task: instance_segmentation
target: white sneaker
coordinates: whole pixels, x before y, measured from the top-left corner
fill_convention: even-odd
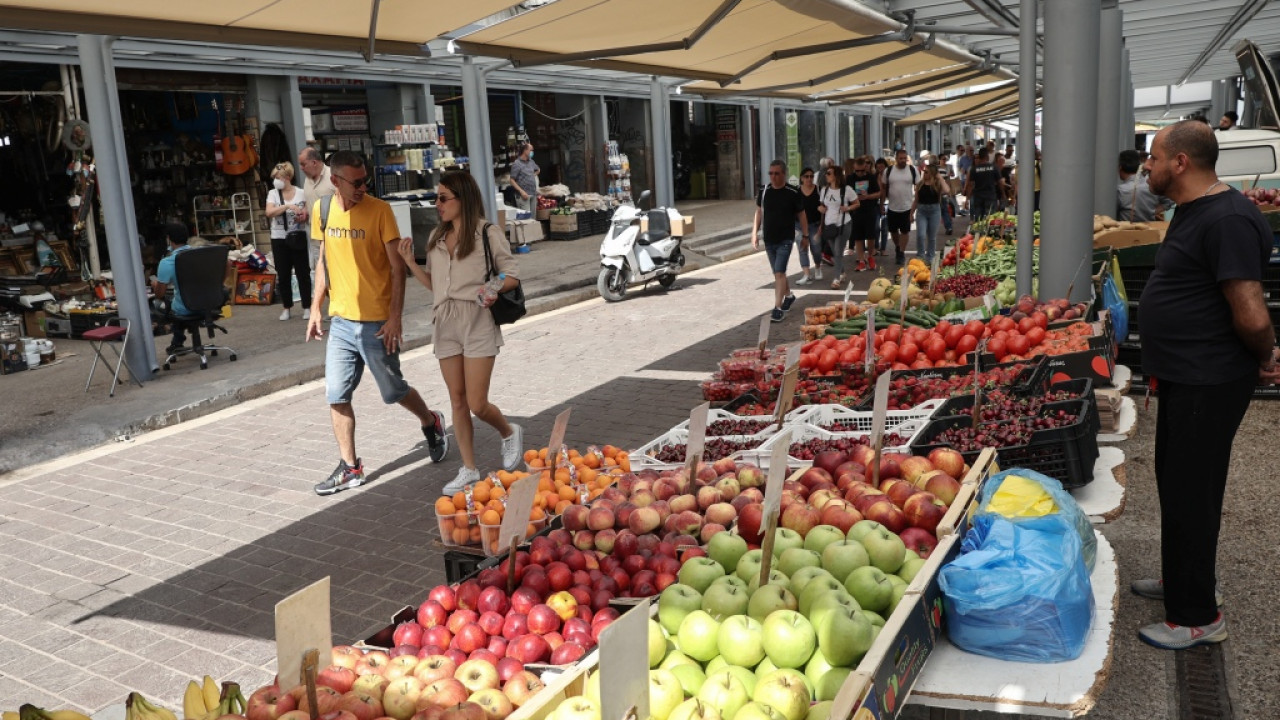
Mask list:
[[[441,492],[445,495],[453,495],[464,490],[466,486],[478,482],[480,478],[479,470],[475,468],[468,468],[464,466],[459,469],[458,473],[453,480],[446,485]]]
[[[302,315],[302,319],[307,320],[309,320],[311,314],[309,308],[308,309],[304,309]]]
[[[523,428],[520,424],[511,423],[512,435],[502,439],[501,452],[504,468],[509,472],[516,470],[522,461],[523,457]]]
[[[819,280],[823,279],[823,274],[822,269],[820,264],[815,270],[814,279]]]
[[[279,317],[279,321],[286,321],[290,319],[291,315],[289,309],[284,309]]]
[[[798,279],[797,279],[795,284],[798,286],[805,286],[813,282],[809,276],[802,276]]]

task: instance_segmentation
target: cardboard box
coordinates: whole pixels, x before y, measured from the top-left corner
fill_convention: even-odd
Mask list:
[[[547,221],[551,216],[551,208],[538,207],[535,212],[535,219],[539,221]]]
[[[1121,248],[1160,243],[1163,238],[1162,232],[1152,229],[1147,230],[1115,230],[1105,231],[1094,235],[1093,245],[1095,249],[1104,247]]]
[[[46,312],[39,310],[28,310],[24,312],[24,332],[27,337],[38,338],[46,338],[46,330],[45,326]]]
[[[520,220],[509,224],[507,230],[508,237],[513,245],[525,244],[542,240],[544,239],[542,225],[539,221],[533,220]]]
[[[234,303],[240,305],[272,305],[277,276],[272,273],[238,273],[234,295]]]
[[[693,216],[682,216],[679,220],[672,223],[671,232],[673,236],[683,237],[688,235],[692,235],[695,231],[695,221]],[[646,216],[641,216],[640,221],[640,232],[648,232],[648,222]]]
[[[566,233],[577,232],[579,227],[577,214],[555,214],[549,216],[550,230],[553,233]]]

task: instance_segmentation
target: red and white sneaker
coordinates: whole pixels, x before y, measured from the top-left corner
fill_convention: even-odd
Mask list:
[[[1165,622],[1155,623],[1140,629],[1138,634],[1143,641],[1157,648],[1173,650],[1180,650],[1204,644],[1223,642],[1228,637],[1225,619],[1219,612],[1213,623],[1202,626],[1183,626]]]

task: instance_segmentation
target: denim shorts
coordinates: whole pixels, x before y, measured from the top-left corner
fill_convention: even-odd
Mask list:
[[[767,242],[764,244],[767,257],[774,274],[786,274],[793,244],[793,239],[779,243],[771,243]]]
[[[376,337],[384,322],[355,322],[333,315],[330,323],[325,359],[326,399],[329,404],[349,404],[361,380],[363,369],[367,366],[374,378],[384,403],[393,404],[403,399],[412,390],[401,374],[398,353],[387,353],[381,337]]]

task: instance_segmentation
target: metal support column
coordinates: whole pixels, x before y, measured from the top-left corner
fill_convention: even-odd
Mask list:
[[[1118,129],[1119,150],[1134,149],[1135,141],[1135,121],[1133,115],[1133,92],[1129,50],[1126,46],[1121,53],[1121,71],[1120,90],[1121,96],[1119,125]]]
[[[1017,291],[1020,296],[1032,293],[1034,250],[1034,197],[1035,175],[1034,171],[1036,98],[1037,88],[1037,0],[1021,0],[1019,15],[1020,40],[1019,61],[1019,88],[1018,143],[1016,154],[1020,168],[1017,174],[1017,246],[1016,277]]]
[[[304,107],[301,93],[299,88],[297,75],[287,75],[285,79],[285,88],[279,99],[282,113],[282,129],[285,133],[288,140],[291,153],[290,161],[296,163],[298,154],[307,146],[305,132],[305,126],[303,112]],[[301,170],[297,168],[297,177],[301,178]]]
[[[1042,237],[1040,257],[1039,295],[1043,298],[1063,297],[1072,287],[1072,301],[1087,299],[1089,293],[1090,257],[1092,250],[1092,210],[1094,206],[1094,155],[1080,149],[1096,147],[1097,139],[1098,64],[1101,17],[1101,0],[1054,0],[1044,4],[1044,73],[1043,148],[1044,166],[1053,169],[1042,175]],[[1113,171],[1110,186],[1116,183]]]
[[[1116,211],[1117,158],[1121,146],[1118,142],[1119,109],[1122,103],[1121,87],[1123,38],[1121,10],[1111,1],[1101,9],[1097,81],[1096,143],[1094,147],[1094,214],[1114,215]]]
[[[674,190],[672,170],[672,148],[669,89],[655,75],[651,78],[650,113],[651,144],[653,149],[654,183],[654,201],[656,205],[669,207],[674,204]]]
[[[596,122],[599,135],[599,140],[597,144],[597,151],[601,153],[602,161],[597,163],[596,175],[601,179],[601,194],[608,195],[609,186],[613,179],[608,173],[608,162],[604,152],[610,139],[607,102],[604,95],[597,95],[592,101],[596,107],[594,121]]]
[[[100,197],[108,238],[108,249],[120,317],[128,320],[132,328],[125,352],[130,369],[141,381],[149,380],[157,367],[150,311],[146,299],[146,280],[143,270],[135,213],[129,192],[130,184],[112,50],[114,39],[99,35],[78,35],[79,56],[85,94],[87,115],[93,129],[94,159],[97,172]]]
[[[741,157],[743,192],[743,198],[753,198],[756,191],[758,174],[756,169],[759,161],[755,154],[754,140],[755,136],[751,108],[745,105],[740,107],[740,119],[739,150]]]
[[[824,137],[824,150],[823,155],[831,158],[839,164],[840,153],[838,145],[839,127],[842,117],[835,106],[828,105],[825,110]]]
[[[872,107],[870,121],[870,129],[868,141],[869,148],[867,153],[874,158],[882,157],[884,145],[883,128],[884,123],[883,116],[883,108],[877,105]]]
[[[486,218],[492,223],[498,223],[498,202],[496,198],[496,185],[494,177],[487,91],[487,82],[481,69],[474,64],[473,57],[464,57],[462,69],[462,89],[466,132],[468,144],[467,150],[471,173],[477,184],[484,202]]]
[[[768,183],[768,166],[775,160],[780,159],[776,151],[775,140],[774,105],[771,98],[761,98],[758,105],[759,123],[759,181],[761,185]],[[789,167],[788,172],[793,171]]]

